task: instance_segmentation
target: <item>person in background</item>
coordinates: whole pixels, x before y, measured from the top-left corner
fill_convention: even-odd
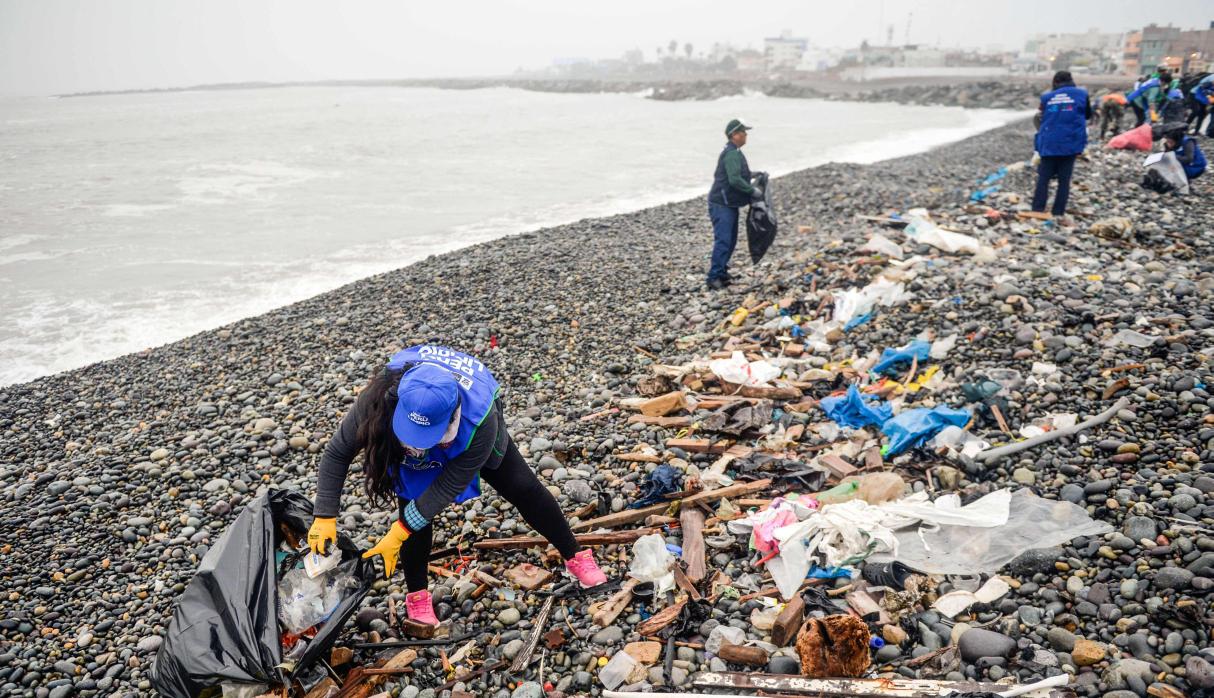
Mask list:
[[[1174,153],[1184,170],[1187,177],[1190,182],[1204,173],[1207,167],[1207,159],[1194,138],[1186,133],[1186,128],[1181,127],[1172,129],[1165,135],[1164,142],[1166,151]]]
[[[1172,87],[1166,93],[1165,98],[1160,107],[1160,121],[1165,124],[1177,122],[1183,122],[1187,123],[1187,108],[1185,96],[1179,87]]]
[[[1191,109],[1188,123],[1191,127],[1193,135],[1200,133],[1202,124],[1208,113],[1212,116],[1210,124],[1206,131],[1206,137],[1214,137],[1214,109],[1211,109],[1211,102],[1214,97],[1214,73],[1210,73],[1200,80],[1192,89],[1190,93],[1190,103]]]
[[[1087,91],[1076,86],[1069,71],[1059,71],[1053,76],[1052,89],[1041,96],[1039,108],[1041,123],[1035,138],[1036,151],[1040,156],[1037,181],[1032,204],[1032,211],[1044,212],[1049,193],[1049,181],[1057,177],[1058,186],[1051,212],[1054,217],[1064,216],[1068,202],[1070,183],[1076,158],[1085,150],[1087,142],[1087,122],[1093,117]]]
[[[714,239],[711,257],[711,264],[707,276],[707,286],[716,291],[731,284],[728,266],[737,241],[740,212],[740,207],[748,205],[754,196],[761,196],[762,192],[751,184],[751,173],[746,159],[741,149],[747,142],[748,131],[752,128],[739,119],[733,119],[726,124],[725,133],[728,140],[718,157],[712,185],[708,196],[709,214],[713,229]]]
[[[432,520],[449,506],[480,496],[482,479],[517,509],[520,516],[561,553],[567,570],[584,587],[599,586],[607,581],[589,549],[581,550],[556,500],[524,460],[508,432],[497,381],[482,362],[469,355],[438,345],[420,345],[397,352],[362,392],[327,445],[320,462],[313,520],[307,542],[314,553],[323,554],[336,543],[336,524],[342,489],[355,454],[362,450],[364,485],[371,505],[398,504],[398,516],[382,539],[362,557],[381,556],[386,579],[391,577],[401,557],[407,586],[406,611],[408,619],[431,625],[439,624],[428,588],[428,562],[433,539]]]
[[[1124,94],[1120,92],[1114,92],[1104,96],[1101,100],[1101,120],[1100,137],[1103,141],[1109,131],[1114,136],[1120,133],[1122,119],[1127,100]]]
[[[1136,119],[1134,129],[1146,123],[1148,114],[1146,105],[1147,101],[1146,94],[1152,87],[1158,87],[1158,76],[1148,76],[1139,76],[1133,88],[1126,96],[1128,102],[1135,114]]]

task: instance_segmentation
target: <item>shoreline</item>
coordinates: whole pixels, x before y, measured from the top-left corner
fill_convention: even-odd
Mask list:
[[[1048,76],[1008,76],[1004,78],[958,80],[951,78],[904,78],[855,83],[820,76],[773,79],[758,75],[745,77],[557,78],[501,77],[489,78],[387,79],[225,83],[204,84],[182,87],[100,91],[54,95],[63,98],[226,90],[276,89],[298,87],[424,87],[453,90],[470,90],[502,87],[549,93],[648,93],[647,98],[662,101],[709,100],[755,92],[773,97],[814,99],[991,108],[1035,108],[1037,99],[1048,86]],[[1094,93],[1111,85],[1118,89],[1133,83],[1131,78],[1103,75],[1088,76]]]
[[[1209,183],[1184,200],[1134,190],[1140,156],[1095,150],[1077,166],[1074,210],[1083,227],[1061,232],[1015,220],[991,223],[982,207],[965,203],[981,178],[1031,153],[1032,127],[1024,120],[922,153],[867,165],[824,164],[772,180],[782,229],[765,263],[754,269],[739,248],[733,262],[741,283],[717,294],[702,288],[711,236],[702,197],[497,239],[344,285],[324,294],[156,348],[0,390],[0,495],[7,504],[4,622],[0,624],[0,686],[17,669],[16,691],[66,679],[73,690],[150,695],[147,671],[177,595],[215,539],[259,489],[275,485],[313,493],[317,456],[366,379],[401,345],[436,340],[480,356],[506,388],[511,434],[569,512],[581,507],[573,482],[601,484],[622,509],[644,472],[618,456],[646,446],[667,453],[675,431],[627,423],[627,414],[600,414],[636,393],[655,362],[680,365],[721,347],[723,321],[739,307],[795,296],[812,309],[831,292],[864,284],[876,267],[856,251],[872,233],[903,238],[860,218],[925,206],[951,227],[998,246],[998,260],[990,265],[907,243],[907,252],[935,260],[906,286],[914,301],[882,311],[835,347],[865,357],[926,330],[961,335],[943,370],[960,382],[986,369],[1013,365],[1028,377],[1037,361],[1055,364],[1059,373],[1013,392],[1013,429],[1051,411],[1093,414],[1112,402],[1101,391],[1132,398],[1129,409],[1085,440],[1061,440],[986,470],[947,466],[967,497],[1001,486],[1025,486],[1082,504],[1121,531],[1152,523],[1150,535],[1081,538],[1008,569],[1018,590],[974,619],[1054,662],[963,664],[964,678],[1030,677],[1071,668],[1084,695],[1097,695],[1144,673],[1185,689],[1184,672],[1210,631],[1164,658],[1162,645],[1172,629],[1146,611],[1179,594],[1205,598],[1195,581],[1214,576],[1214,537],[1177,526],[1157,527],[1149,515],[1211,525],[1211,415],[1204,387],[1214,382],[1205,347],[1214,345],[1211,297]],[[632,621],[621,619],[612,638],[577,619],[580,632],[548,667],[561,691],[589,690],[587,661],[631,638]],[[436,537],[522,534],[527,530],[491,492],[436,520]],[[463,611],[450,584],[434,592],[443,609],[475,626],[486,662],[508,646],[496,606]],[[353,477],[347,482],[339,526],[361,543],[381,532],[395,512],[370,509]],[[1057,649],[1052,625],[1100,643],[1100,658],[1077,667],[1069,650]],[[1148,350],[1103,345],[1101,336],[1132,327],[1167,338]],[[1088,232],[1092,222],[1117,214],[1134,217],[1134,235],[1110,241]],[[1033,184],[1029,171],[1009,172],[997,205],[1014,211]],[[377,585],[365,605],[380,609],[403,592],[397,582]],[[432,661],[410,679],[429,688],[445,680]],[[956,386],[914,400],[954,405],[962,398]],[[469,683],[476,695],[496,695],[504,675]],[[1110,587],[1129,623],[1127,631],[1105,612]],[[912,646],[879,657],[906,671]],[[735,604],[718,609],[723,618],[745,618],[751,609]],[[503,570],[526,554],[484,556]],[[920,625],[948,638],[939,616]],[[989,424],[975,428],[987,438],[1007,439]],[[741,558],[712,564],[739,570],[749,565]],[[703,468],[713,457],[682,454]],[[694,651],[688,666],[710,666]],[[1109,377],[1102,370],[1141,363]]]

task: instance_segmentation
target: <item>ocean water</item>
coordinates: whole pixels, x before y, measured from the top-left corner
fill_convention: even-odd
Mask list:
[[[465,92],[424,88],[315,88],[121,95],[66,99],[24,98],[0,101],[0,385],[24,381],[155,346],[308,297],[354,280],[439,253],[509,234],[701,195],[708,188],[726,121],[738,115],[756,125],[746,152],[753,169],[779,174],[830,161],[870,162],[918,152],[1004,124],[1023,112],[773,99],[758,95],[703,102],[657,102],[626,94],[544,94],[501,88]]]

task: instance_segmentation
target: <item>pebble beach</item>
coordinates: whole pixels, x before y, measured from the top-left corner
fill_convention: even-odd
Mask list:
[[[752,268],[740,241],[731,288],[711,293],[703,287],[711,234],[703,197],[504,238],[451,252],[174,343],[0,390],[0,694],[43,697],[152,695],[148,674],[173,606],[206,552],[244,505],[267,487],[293,488],[312,496],[319,453],[360,390],[391,353],[415,343],[436,342],[479,356],[504,386],[512,437],[569,513],[606,494],[611,512],[628,506],[654,464],[619,458],[640,451],[707,468],[717,457],[666,447],[679,430],[631,422],[621,406],[660,365],[684,365],[727,346],[727,320],[738,309],[791,298],[810,309],[828,307],[832,292],[866,284],[890,260],[859,249],[878,232],[922,260],[905,284],[912,300],[886,308],[807,359],[820,371],[906,343],[921,333],[959,337],[939,367],[943,382],[906,398],[908,406],[965,405],[959,385],[985,370],[1013,369],[1030,379],[1009,389],[1007,423],[1011,433],[1051,413],[1074,413],[1081,421],[1125,399],[1113,418],[1078,437],[1059,439],[989,465],[912,453],[884,461],[916,490],[958,492],[965,502],[1006,486],[1077,504],[1112,532],[1026,553],[1000,571],[1011,592],[952,619],[923,607],[872,656],[874,676],[1027,682],[1065,673],[1080,696],[1190,695],[1214,690],[1214,335],[1214,211],[1208,174],[1187,197],[1162,196],[1139,187],[1142,155],[1091,147],[1076,167],[1068,226],[1021,216],[1032,193],[1032,125],[1024,120],[926,153],[870,165],[823,165],[772,180],[781,233],[766,260]],[[520,676],[498,671],[454,683],[450,689],[498,698],[567,695],[602,695],[597,668],[637,636],[640,611],[633,607],[607,628],[595,627],[574,602],[552,611],[567,640]],[[441,576],[432,585],[439,617],[476,635],[475,661],[510,660],[521,650],[542,601],[523,592],[472,597],[468,583]],[[490,491],[441,515],[435,538],[449,542],[527,534],[512,508]],[[913,208],[926,208],[936,223],[977,238],[994,256],[952,254],[908,240],[876,219]],[[338,529],[367,547],[396,515],[367,506],[356,464],[346,487]],[[740,669],[689,645],[680,647],[668,682],[658,663],[641,681],[689,692],[696,672]],[[378,581],[349,630],[361,639],[387,638],[387,602],[403,603],[403,581]],[[437,648],[426,648],[408,675],[383,686],[393,695],[432,697],[448,680]],[[748,620],[759,602],[722,599],[685,639],[700,644],[718,625],[734,625],[758,642],[771,639]],[[732,547],[709,550],[710,566],[735,578],[762,573],[741,536]],[[481,552],[480,567],[493,576],[522,561],[544,563],[535,550]],[[962,661],[937,673],[915,658],[958,645]],[[598,549],[609,579],[626,573],[625,545]],[[797,652],[785,646],[772,653],[766,672],[798,674]],[[1008,166],[997,190],[978,203],[969,200],[983,178]],[[971,429],[991,444],[1015,439],[992,422]],[[755,332],[771,317],[758,310],[736,327]],[[792,414],[806,424],[827,421],[820,409]],[[839,387],[824,384],[804,394],[816,400]]]

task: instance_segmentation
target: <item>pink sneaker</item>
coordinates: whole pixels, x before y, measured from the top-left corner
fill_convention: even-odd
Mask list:
[[[579,582],[583,588],[588,588],[598,586],[607,582],[606,576],[598,566],[590,549],[586,549],[579,552],[572,558],[566,561],[566,568]]]
[[[428,625],[438,625],[439,621],[435,614],[431,596],[428,590],[417,591],[406,595],[406,613],[409,620]]]

